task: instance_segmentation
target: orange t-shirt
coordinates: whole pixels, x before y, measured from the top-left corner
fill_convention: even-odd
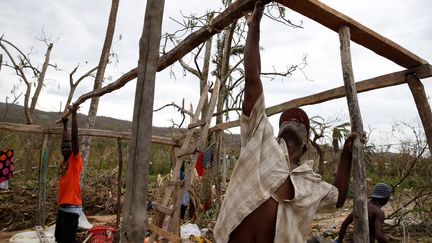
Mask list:
[[[81,191],[80,184],[80,176],[82,169],[82,159],[79,151],[75,156],[72,152],[68,160],[68,165],[64,174],[65,175],[59,175],[58,182],[58,205],[65,204],[78,205],[82,205]]]

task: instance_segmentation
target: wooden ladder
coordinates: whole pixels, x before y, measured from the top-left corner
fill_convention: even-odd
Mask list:
[[[173,170],[171,179],[167,181],[162,203],[153,202],[153,207],[156,211],[153,221],[149,224],[148,228],[152,233],[149,240],[150,243],[154,242],[157,235],[162,236],[166,241],[173,242],[180,242],[181,238],[179,237],[180,225],[180,209],[185,190],[187,190],[191,184],[198,155],[197,151],[202,151],[206,145],[211,120],[219,94],[220,84],[220,80],[217,79],[214,86],[206,114],[202,114],[202,119],[198,120],[207,97],[207,93],[210,88],[206,85],[201,95],[198,105],[192,118],[191,124],[189,124],[187,133],[181,148],[175,157],[175,165]],[[179,180],[180,170],[184,161],[190,159],[191,163],[185,167],[185,175],[184,180]],[[201,128],[196,145],[190,145],[197,127]],[[162,225],[166,217],[170,217],[168,222],[167,229],[163,229]]]

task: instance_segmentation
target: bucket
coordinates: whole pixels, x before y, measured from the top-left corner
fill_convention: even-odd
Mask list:
[[[88,241],[90,243],[111,243],[113,242],[114,234],[116,233],[117,229],[113,227],[101,225],[102,226],[93,226],[89,231],[91,235]]]

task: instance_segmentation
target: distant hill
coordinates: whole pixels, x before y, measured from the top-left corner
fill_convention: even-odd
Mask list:
[[[26,120],[23,106],[8,104],[8,110],[5,103],[0,102],[0,121],[3,122],[26,124]],[[109,130],[121,132],[129,132],[131,129],[132,122],[103,116],[97,116],[95,127],[97,129]],[[34,125],[48,126],[54,124],[54,122],[60,118],[61,112],[48,112],[37,110],[35,112],[35,120]],[[179,134],[185,132],[186,129],[162,127],[152,127],[152,135],[159,136],[172,137],[172,134]],[[240,136],[237,134],[233,134],[225,133],[225,142],[228,147],[233,147],[232,149],[236,151],[240,148]],[[78,113],[79,127],[83,127],[87,119],[87,115]]]

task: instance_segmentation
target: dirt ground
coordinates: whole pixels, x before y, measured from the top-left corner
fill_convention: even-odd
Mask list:
[[[8,242],[9,238],[19,232],[31,230],[36,224],[37,218],[36,212],[38,203],[37,190],[26,187],[16,187],[13,191],[4,191],[0,192],[0,242]],[[84,190],[83,196],[85,203],[85,212],[89,221],[93,224],[100,225],[108,225],[112,226],[116,225],[116,206],[115,185],[109,186],[109,183],[100,183],[97,190],[89,188]],[[315,217],[314,221],[311,227],[311,236],[318,236],[330,240],[334,239],[337,235],[341,224],[346,216],[350,213],[352,206],[352,200],[348,200],[345,204],[343,208],[336,211],[319,212]],[[47,199],[46,209],[47,213],[46,219],[47,225],[51,225],[55,223],[56,207],[56,201],[55,194],[50,194]],[[402,242],[403,234],[401,227],[393,227],[389,225],[385,225],[385,233],[391,242]],[[432,242],[432,239],[428,236],[411,229],[406,232],[410,243],[419,242]],[[394,211],[390,201],[383,209],[387,215]],[[206,222],[204,226],[197,223],[200,228],[208,227],[214,224]],[[88,233],[82,232],[78,237],[84,240]],[[347,236],[347,240],[351,237],[352,227]]]
[[[334,212],[320,212],[315,216],[313,224],[311,226],[311,236],[318,236],[322,239],[328,239],[330,243],[336,237],[341,224],[345,218],[349,213],[352,202],[348,201],[345,207]],[[116,223],[116,215],[87,215],[88,221],[95,225],[110,225],[114,226]],[[402,232],[400,232],[399,228],[386,225],[384,229],[387,237],[389,238],[390,242],[402,242]],[[16,234],[23,231],[31,230],[31,228],[27,229],[14,231],[0,231],[0,243],[4,242],[8,242],[11,237]],[[421,242],[432,242],[432,239],[426,236],[416,235],[411,235],[408,242],[412,243]],[[88,234],[84,231],[79,234],[79,239],[85,239]],[[386,206],[384,209],[387,215],[392,210],[390,206]],[[350,233],[348,231],[347,240],[351,239],[352,227]]]

